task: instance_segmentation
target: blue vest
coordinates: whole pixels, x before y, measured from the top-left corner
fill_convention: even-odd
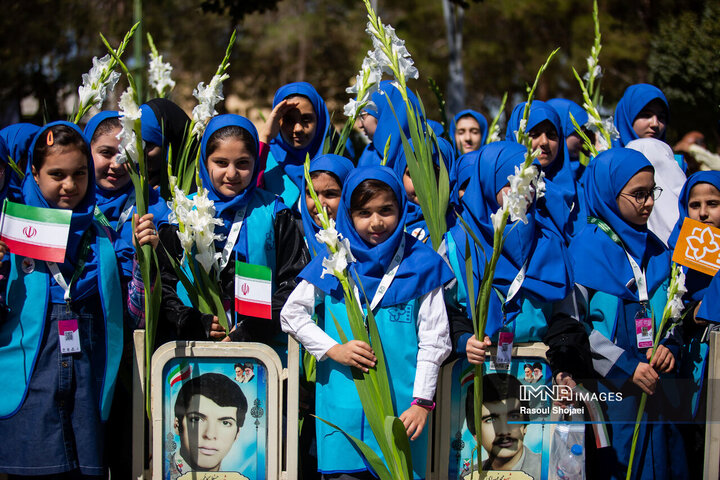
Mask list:
[[[384,347],[393,405],[398,416],[411,406],[418,350],[417,319],[420,304],[416,299],[407,303],[379,309],[375,317]],[[365,442],[383,459],[382,453],[365,416],[352,376],[351,368],[329,359],[317,363],[316,390],[316,416],[338,425],[347,433]],[[316,425],[318,452],[318,470],[326,474],[337,472],[360,472],[368,469],[362,457],[342,433],[318,420]],[[321,326],[328,335],[341,344],[340,336],[333,320],[333,315],[349,340],[353,338],[344,302],[340,302],[327,295],[324,300],[324,315],[320,315]],[[410,443],[413,462],[414,478],[419,479],[425,477],[429,425],[426,425],[421,437]]]
[[[521,343],[541,341],[547,330],[548,326],[547,319],[551,317],[553,306],[551,302],[542,302],[533,298],[522,298],[522,287],[518,293],[522,299],[519,312],[514,313],[508,320],[507,325],[513,332],[513,343]],[[467,312],[471,311],[467,308],[468,297],[467,290],[462,274],[465,268],[464,264],[461,265],[456,242],[451,234],[446,234],[445,237],[448,259],[457,281],[456,300],[458,304],[466,308]],[[492,341],[497,342],[498,335],[493,335]]]
[[[265,190],[279,196],[284,204],[288,206],[294,211],[299,211],[298,203],[300,198],[301,190],[285,172],[281,165],[280,166],[271,151],[269,151],[264,176]]]
[[[0,397],[0,418],[8,418],[18,412],[27,396],[30,382],[40,349],[46,322],[50,291],[50,276],[45,262],[36,261],[34,272],[24,273],[22,267],[23,257],[11,254],[9,259],[11,267],[6,294],[10,307],[7,319],[0,327],[0,383],[3,387],[3,393]],[[99,290],[105,325],[105,363],[103,383],[99,403],[102,421],[108,420],[115,383],[123,348],[123,299],[116,255],[112,242],[104,228],[95,222],[98,265]]]

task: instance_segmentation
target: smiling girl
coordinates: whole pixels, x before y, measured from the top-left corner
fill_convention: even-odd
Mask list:
[[[70,471],[75,479],[105,474],[103,433],[108,416],[123,345],[123,321],[128,301],[141,305],[142,284],[133,278],[130,290],[132,298],[126,298],[126,286],[132,277],[133,253],[128,244],[94,220],[95,196],[94,169],[89,144],[76,125],[65,122],[54,122],[40,129],[32,142],[22,192],[24,204],[43,208],[72,210],[72,216],[64,263],[56,264],[10,254],[6,267],[10,269],[7,286],[7,304],[0,327],[0,337],[7,339],[0,348],[0,382],[3,386],[3,394],[0,398],[0,436],[13,439],[0,450],[0,471],[16,475],[53,476]],[[135,232],[140,244],[157,245],[157,236],[149,217],[142,217]],[[129,311],[133,328],[142,320]],[[78,332],[68,336],[63,330]],[[77,344],[64,344],[73,339]]]
[[[229,248],[231,253],[221,260],[220,287],[232,327],[228,341],[259,341],[281,348],[279,317],[280,309],[295,285],[295,278],[308,260],[306,249],[291,212],[277,197],[256,187],[257,174],[258,134],[252,123],[244,117],[228,114],[215,117],[209,122],[202,139],[199,174],[203,187],[209,190],[208,198],[214,202],[216,217],[223,220],[223,225],[215,228],[215,232],[224,234],[226,239],[215,243],[217,253]],[[164,261],[163,270],[163,307],[165,321],[157,334],[168,339],[224,339],[227,334],[212,314],[203,314],[192,307],[172,267]],[[272,271],[272,321],[234,313],[234,260],[269,267]],[[169,253],[179,260],[184,255],[174,227],[161,232],[163,241]]]
[[[427,452],[427,415],[434,406],[433,401],[440,365],[450,352],[448,325],[441,287],[453,276],[442,259],[430,248],[403,231],[407,202],[403,187],[394,172],[386,167],[363,167],[355,170],[346,178],[338,214],[337,229],[350,243],[352,255],[357,259],[350,267],[360,282],[372,308],[384,346],[394,405],[410,437],[415,478],[424,478]],[[318,416],[336,424],[346,432],[364,440],[379,455],[381,450],[372,436],[352,379],[351,367],[367,371],[375,366],[375,353],[368,343],[355,340],[342,344],[335,323],[328,320],[334,317],[347,335],[351,335],[343,295],[336,278],[328,274],[322,275],[324,255],[318,255],[300,275],[302,281],[290,296],[281,314],[283,329],[299,340],[308,351],[317,358],[316,411]],[[325,478],[373,478],[361,456],[343,435],[321,422],[317,422],[318,468]],[[316,325],[312,318],[315,311],[322,312]],[[401,258],[395,271],[393,258]]]

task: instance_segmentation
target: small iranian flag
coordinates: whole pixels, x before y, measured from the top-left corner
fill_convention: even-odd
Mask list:
[[[180,382],[189,378],[192,371],[192,367],[190,365],[187,361],[182,361],[176,366],[168,372],[167,381],[171,387],[176,383]]]
[[[473,381],[474,375],[474,365],[470,365],[462,372],[460,376],[461,380],[461,386],[463,386],[468,383],[472,381]]]
[[[272,318],[271,306],[272,292],[272,273],[270,268],[264,266],[239,262],[236,261],[235,276],[235,310],[237,314],[268,319]]]
[[[0,229],[0,239],[7,244],[9,251],[17,255],[33,258],[39,260],[61,263],[64,261],[72,215],[72,211],[65,209],[43,208],[14,203],[6,200],[3,205],[3,214],[2,225]]]

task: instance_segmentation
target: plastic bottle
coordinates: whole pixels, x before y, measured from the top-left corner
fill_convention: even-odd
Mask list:
[[[557,478],[564,480],[584,480],[583,449],[582,445],[574,444],[569,451],[557,464]]]

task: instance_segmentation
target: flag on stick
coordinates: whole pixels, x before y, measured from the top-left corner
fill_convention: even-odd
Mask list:
[[[271,306],[272,292],[272,273],[270,268],[264,266],[251,264],[240,262],[236,262],[235,277],[235,309],[237,314],[268,319],[272,318]]]
[[[72,210],[35,207],[4,200],[2,224],[0,228],[0,240],[4,241],[11,253],[40,260],[60,263],[64,261],[72,214]]]

